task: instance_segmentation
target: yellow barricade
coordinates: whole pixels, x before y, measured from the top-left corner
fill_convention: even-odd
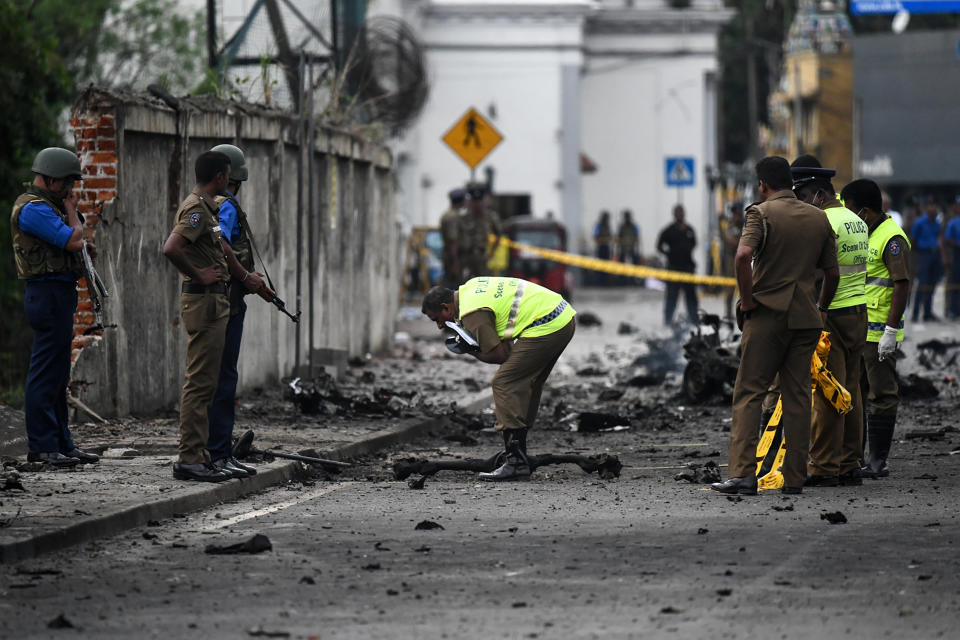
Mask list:
[[[636,265],[626,264],[614,261],[578,255],[556,250],[546,249],[516,242],[502,235],[500,241],[502,245],[532,253],[550,260],[571,266],[618,275],[643,278],[647,277],[665,281],[692,283],[716,286],[736,287],[736,281],[733,277],[700,275],[684,272],[679,272]],[[496,241],[496,236],[491,235],[491,242]]]
[[[781,399],[779,397],[773,414],[769,420],[759,441],[756,453],[756,472],[759,490],[767,490],[781,488],[784,482],[781,469],[785,454],[785,439],[781,423],[782,413]],[[852,409],[851,395],[825,366],[831,345],[828,332],[823,331],[811,361],[811,372],[812,384],[811,405],[818,386],[840,415],[844,415]]]

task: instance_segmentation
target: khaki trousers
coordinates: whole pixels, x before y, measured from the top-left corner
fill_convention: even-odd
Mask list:
[[[728,477],[754,476],[756,471],[756,449],[758,442],[762,400],[775,377],[779,373],[783,416],[781,422],[786,440],[786,453],[782,470],[786,487],[801,487],[805,481],[808,452],[811,414],[811,361],[820,333],[820,329],[788,329],[788,314],[758,306],[745,320],[742,337],[742,355],[733,394],[733,413],[730,437]]]
[[[558,359],[573,337],[575,330],[575,317],[564,327],[549,335],[530,338],[520,337],[513,346],[510,356],[499,368],[492,381],[496,420],[495,430],[529,428],[533,426],[538,412],[543,386]]]
[[[840,415],[819,389],[814,394],[813,417],[810,440],[810,460],[807,468],[810,475],[831,476],[849,472],[859,467],[863,433],[862,410],[862,395],[860,389],[861,365],[866,336],[867,319],[865,310],[859,313],[828,317],[827,326],[831,346],[826,365],[833,375],[851,393],[852,409],[845,415]]]
[[[227,295],[210,293],[194,294],[182,293],[180,301],[180,312],[187,335],[186,370],[180,405],[180,436],[178,462],[185,464],[209,463],[209,456],[205,448],[209,432],[208,411],[216,391],[225,337],[225,333],[230,314],[230,303]]]
[[[878,354],[878,342],[867,342],[863,352],[863,365],[868,388],[867,399],[871,414],[881,415],[888,414],[896,415],[899,403],[899,391],[896,379],[896,358],[887,358],[883,361],[879,361]]]

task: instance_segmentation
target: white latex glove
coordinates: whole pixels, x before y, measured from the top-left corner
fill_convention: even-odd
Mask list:
[[[878,346],[878,352],[879,360],[882,361],[887,357],[891,356],[896,352],[897,346],[897,329],[889,326],[885,326],[883,335],[880,340]]]

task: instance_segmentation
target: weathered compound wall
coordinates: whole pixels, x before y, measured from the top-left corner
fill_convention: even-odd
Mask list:
[[[354,355],[385,348],[391,336],[399,297],[400,272],[399,233],[394,213],[394,177],[390,153],[383,147],[344,133],[319,128],[316,134],[311,175],[304,160],[302,229],[298,235],[298,120],[287,114],[214,100],[180,100],[176,110],[147,95],[121,95],[89,89],[79,101],[73,123],[87,180],[79,185],[80,210],[85,213],[99,251],[97,267],[109,290],[105,318],[108,327],[102,336],[83,336],[93,318],[87,303],[81,302],[77,317],[72,390],[76,396],[102,415],[144,414],[177,407],[185,363],[185,337],[178,311],[180,276],[161,254],[178,204],[195,186],[193,163],[198,154],[222,142],[235,144],[244,150],[250,174],[239,195],[269,273],[291,313],[297,306],[297,241],[302,237],[300,365],[307,364],[311,330],[314,347],[345,349]],[[297,358],[297,326],[258,296],[249,296],[240,366],[240,389],[273,384],[292,372]],[[314,302],[313,323],[308,314],[312,275]],[[315,205],[308,211],[307,187],[312,184]],[[314,269],[307,269],[312,247]]]

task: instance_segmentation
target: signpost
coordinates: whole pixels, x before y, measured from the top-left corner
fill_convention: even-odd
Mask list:
[[[955,13],[960,11],[960,0],[851,0],[851,13],[855,15],[865,15],[896,14],[903,11],[913,14],[944,13]]]
[[[443,142],[471,168],[471,182],[474,181],[475,168],[504,138],[491,123],[484,118],[481,114],[471,107],[446,133],[442,138]]]
[[[682,203],[682,187],[693,187],[695,183],[695,161],[693,157],[685,156],[677,157],[665,157],[665,182],[667,187],[677,187],[678,191],[678,203]]]

